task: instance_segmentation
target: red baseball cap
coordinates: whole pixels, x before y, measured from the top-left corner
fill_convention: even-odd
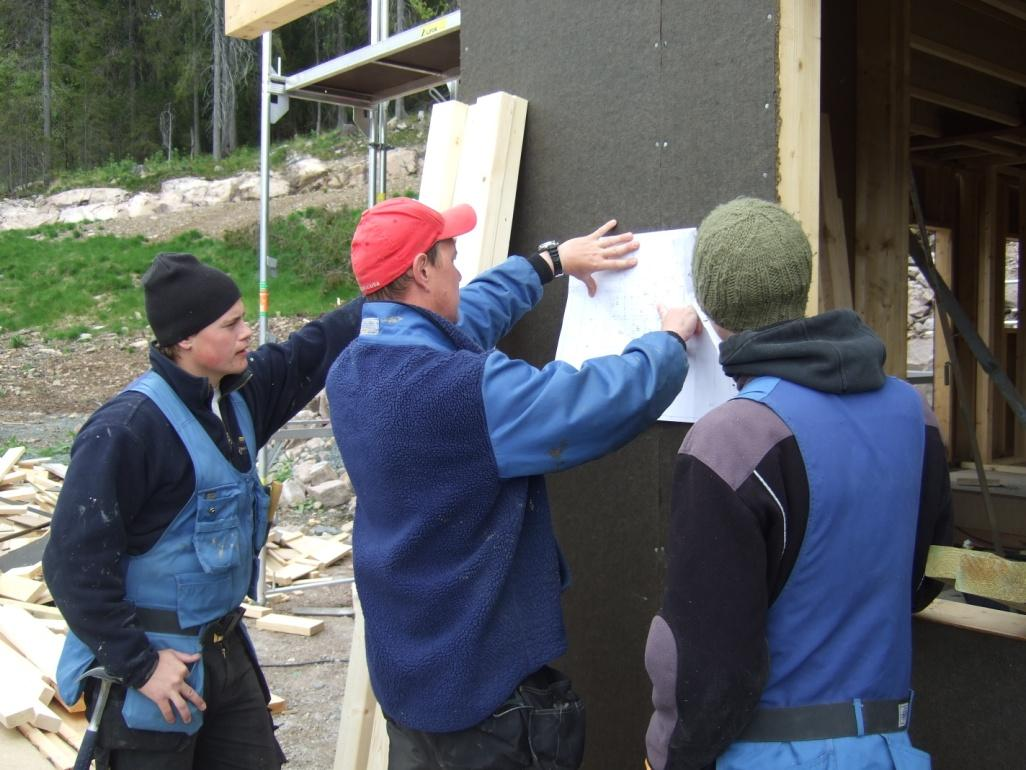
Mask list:
[[[386,200],[363,212],[352,239],[351,250],[352,268],[362,293],[366,295],[383,288],[407,271],[418,254],[425,253],[437,242],[470,232],[476,226],[476,214],[469,204],[460,204],[441,213],[415,199],[400,197]]]

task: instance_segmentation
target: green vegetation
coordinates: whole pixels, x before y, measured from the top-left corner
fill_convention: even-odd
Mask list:
[[[228,233],[225,241],[210,239],[192,231],[165,243],[149,243],[140,238],[74,237],[78,231],[69,226],[46,226],[33,231],[0,232],[0,330],[14,331],[35,326],[51,339],[75,339],[96,324],[131,332],[145,329],[140,278],[156,254],[162,251],[186,251],[232,275],[240,285],[250,318],[257,318],[258,298],[257,230],[255,226]],[[353,210],[332,211],[309,209],[272,222],[269,251],[278,261],[278,275],[269,279],[270,313],[285,315],[317,315],[358,293],[349,262],[349,244],[360,212]]]

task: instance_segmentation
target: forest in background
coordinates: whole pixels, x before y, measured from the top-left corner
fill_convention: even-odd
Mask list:
[[[259,146],[260,40],[246,41],[224,36],[224,0],[1,0],[0,5],[0,80],[3,84],[4,108],[0,115],[0,195],[30,194],[45,190],[49,180],[62,173],[120,161],[209,154],[220,160],[241,146]],[[274,61],[281,57],[283,74],[291,74],[368,44],[369,0],[335,0],[330,5],[282,27],[273,34]],[[272,127],[272,140],[343,128],[354,121],[351,109],[293,100],[288,114]],[[390,0],[389,17],[392,34],[457,8],[459,0]],[[405,106],[398,101],[393,108],[401,116]]]

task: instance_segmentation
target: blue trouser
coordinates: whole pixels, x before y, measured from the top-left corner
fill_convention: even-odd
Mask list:
[[[907,731],[829,739],[789,742],[735,742],[716,760],[715,770],[927,770],[931,765],[930,755],[911,746]]]

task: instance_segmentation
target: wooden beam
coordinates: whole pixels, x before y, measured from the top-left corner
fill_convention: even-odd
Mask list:
[[[1017,201],[1018,205],[1018,286],[1017,300],[1018,314],[1016,334],[1016,366],[1014,374],[1014,382],[1019,392],[1026,393],[1026,171],[1018,175]],[[1014,451],[1017,456],[1026,456],[1026,427],[1016,421],[1014,444]]]
[[[903,377],[906,373],[907,343],[907,278],[909,211],[909,166],[908,137],[910,118],[908,91],[909,50],[909,0],[872,0],[857,4],[857,153],[855,175],[854,308],[883,340],[887,348],[887,373]]]
[[[272,613],[259,618],[255,622],[256,628],[264,630],[307,636],[312,636],[324,630],[324,621],[313,618],[308,618]]]
[[[338,735],[333,770],[364,770],[368,767],[375,722],[380,711],[371,687],[367,665],[363,616],[356,585],[352,589],[354,624]]]
[[[954,402],[952,396],[953,387],[951,374],[948,370],[950,363],[950,357],[941,328],[938,305],[935,301],[933,314],[934,318],[933,410],[937,418],[941,435],[950,461],[952,453],[952,427]],[[935,229],[934,262],[938,272],[944,281],[950,286],[952,282],[952,234],[948,228]]]
[[[921,619],[965,629],[982,632],[1017,640],[1026,640],[1026,615],[1019,614],[942,599],[936,599],[925,609],[914,617]]]
[[[1003,365],[1001,338],[1003,313],[1004,241],[1002,198],[997,174],[991,169],[984,176],[983,199],[979,215],[981,224],[977,265],[978,287],[977,332],[999,365]],[[975,418],[977,435],[982,461],[989,462],[1004,454],[998,448],[997,419],[1002,412],[1000,398],[990,376],[976,362],[976,389]]]
[[[1026,3],[1021,0],[979,0],[977,1],[991,7],[1020,20],[1026,21]]]
[[[819,253],[820,215],[820,148],[821,4],[816,0],[781,0],[778,46],[779,103],[778,108],[779,127],[777,160],[778,194],[782,207],[797,218],[814,248],[812,278],[806,311],[807,315],[818,314],[820,306],[820,257]]]
[[[527,110],[527,100],[500,91],[480,97],[469,109],[453,196],[454,203],[471,203],[477,214],[477,225],[471,232],[457,238],[457,263],[465,283],[480,273],[507,258]]]
[[[225,0],[225,35],[245,39],[254,39],[263,33],[280,27],[331,3],[334,0]]]
[[[1026,606],[1026,562],[1018,562],[1003,558],[993,553],[968,549],[934,545],[930,547],[925,570],[926,576],[953,584],[954,588],[961,592],[979,596],[1020,609]]]
[[[910,92],[912,97],[1010,126],[1019,126],[1022,122],[1021,93],[1018,88],[1001,80],[986,76],[956,64],[914,50],[911,55],[910,72],[911,81]]]
[[[842,202],[838,193],[829,116],[823,115],[821,119],[822,142],[820,155],[821,165],[821,213],[820,268],[821,286],[819,307],[820,312],[840,308],[852,308],[850,271]]]
[[[1010,19],[1002,21],[993,15],[953,0],[912,0],[912,32],[909,44],[915,50],[1005,81],[1026,87],[1026,47],[1022,46],[1023,24]]]
[[[419,197],[421,202],[438,210],[443,210],[454,206],[453,198],[469,108],[467,104],[453,100],[436,104],[432,107],[428,137],[426,142]]]

